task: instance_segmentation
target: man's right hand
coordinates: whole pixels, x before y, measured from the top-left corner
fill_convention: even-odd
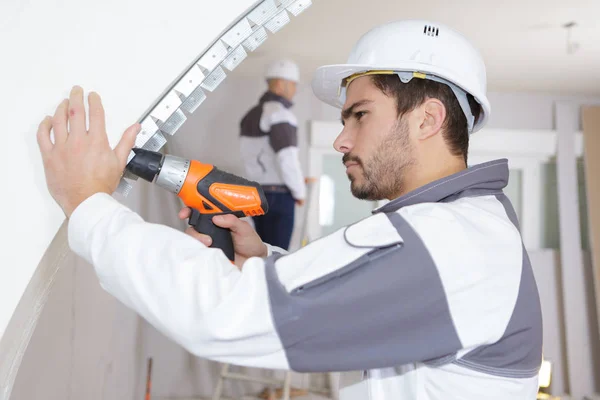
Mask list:
[[[235,263],[240,269],[248,258],[255,257],[267,257],[267,248],[257,233],[248,222],[241,220],[233,215],[221,215],[213,217],[213,223],[218,226],[223,228],[227,228],[231,230],[235,253]],[[187,234],[195,238],[205,245],[209,247],[212,243],[210,236],[199,233],[191,226],[185,230]],[[190,217],[191,211],[189,207],[184,207],[178,214],[179,218],[183,220]]]

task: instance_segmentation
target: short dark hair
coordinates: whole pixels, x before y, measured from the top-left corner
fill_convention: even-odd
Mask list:
[[[456,156],[462,155],[466,164],[468,155],[469,137],[466,117],[452,89],[447,85],[427,79],[412,79],[407,83],[403,83],[397,75],[380,74],[371,76],[374,85],[383,92],[386,96],[395,98],[399,117],[415,109],[429,98],[435,98],[441,101],[446,109],[446,118],[443,124],[444,130],[444,139],[451,153]],[[481,108],[472,95],[466,94],[476,123],[481,113]]]

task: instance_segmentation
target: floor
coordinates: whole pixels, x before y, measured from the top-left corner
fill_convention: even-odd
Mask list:
[[[213,400],[209,398],[193,397],[152,397],[151,400]],[[321,396],[314,394],[310,394],[309,396],[297,397],[293,398],[293,400],[330,400],[328,397]],[[249,396],[245,396],[240,398],[234,399],[226,397],[222,397],[221,400],[261,400],[260,398],[256,397]]]

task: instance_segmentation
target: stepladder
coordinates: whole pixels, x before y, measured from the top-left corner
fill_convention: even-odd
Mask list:
[[[330,373],[326,374],[328,383],[325,388],[310,385],[305,389],[292,388],[292,371],[284,371],[284,377],[281,379],[259,376],[252,376],[237,372],[232,372],[231,364],[222,364],[218,380],[211,400],[224,400],[225,382],[228,380],[261,383],[267,386],[258,396],[253,398],[259,398],[267,400],[290,400],[297,397],[304,399],[324,399],[338,400],[339,375],[336,373]],[[319,397],[310,397],[314,395]]]

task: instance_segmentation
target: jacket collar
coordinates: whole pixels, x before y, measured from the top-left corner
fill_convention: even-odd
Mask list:
[[[383,212],[393,212],[403,207],[421,203],[438,202],[448,202],[456,200],[463,197],[468,197],[497,194],[501,193],[503,188],[507,185],[509,176],[508,163],[508,159],[499,159],[470,167],[460,172],[430,183],[395,199],[375,210],[374,213]]]
[[[272,92],[268,91],[264,93],[260,99],[260,103],[262,103],[270,101],[275,101],[279,102],[285,106],[283,107],[290,108],[293,104],[293,103],[287,99]]]

